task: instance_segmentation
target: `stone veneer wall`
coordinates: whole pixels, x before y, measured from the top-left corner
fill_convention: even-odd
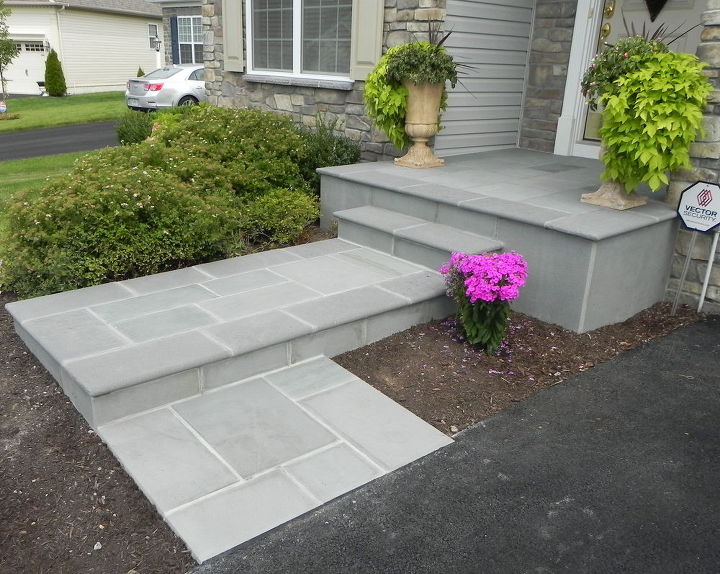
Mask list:
[[[558,120],[562,110],[564,92],[577,4],[577,0],[536,0],[536,7],[524,101],[520,132],[519,147],[548,152],[552,152],[554,148]]]
[[[314,125],[318,114],[324,114],[328,121],[338,119],[348,137],[361,142],[363,147],[363,159],[370,160],[385,159],[397,156],[399,152],[387,139],[385,134],[373,128],[372,123],[365,115],[362,95],[364,82],[356,81],[352,90],[343,90],[282,85],[247,81],[244,74],[224,71],[222,65],[223,46],[221,13],[222,5],[220,0],[204,0],[202,9],[203,21],[206,30],[205,47],[206,84],[209,103],[221,106],[238,107],[256,107],[288,114],[296,121],[308,125]],[[383,51],[390,47],[404,43],[414,38],[427,39],[427,22],[433,20],[444,20],[446,9],[446,0],[385,0],[385,15]]]
[[[707,106],[703,123],[705,135],[699,135],[691,150],[692,169],[681,171],[672,175],[666,201],[676,207],[682,190],[699,180],[718,184],[720,178],[720,0],[707,0],[707,8],[703,15],[703,29],[697,55],[709,65],[704,69],[714,88]],[[708,266],[708,261],[715,257],[703,311],[720,313],[720,251],[716,250],[712,257],[709,253],[712,241],[712,233],[699,234],[691,255],[691,262],[684,286],[681,301],[697,305]],[[692,232],[681,229],[678,234],[667,298],[674,298],[687,254]]]
[[[164,61],[165,65],[172,65],[172,46],[171,33],[170,18],[176,16],[196,16],[201,15],[201,6],[192,6],[190,7],[162,7],[163,31],[163,45]]]

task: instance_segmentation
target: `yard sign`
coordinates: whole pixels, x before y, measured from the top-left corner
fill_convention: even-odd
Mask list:
[[[720,232],[720,186],[707,182],[699,181],[684,190],[681,194],[677,209],[677,213],[687,228],[693,231],[688,248],[685,262],[671,312],[675,314],[686,276],[698,232],[705,233],[715,230],[714,236],[708,259],[708,264],[699,301],[698,312],[701,311],[710,277],[715,257],[714,257],[718,242],[718,232]]]

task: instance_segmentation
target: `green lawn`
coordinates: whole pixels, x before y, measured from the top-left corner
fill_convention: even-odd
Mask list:
[[[44,185],[48,179],[68,173],[76,159],[88,152],[77,152],[72,153],[34,158],[0,162],[0,207],[0,232],[5,228],[6,224],[5,214],[7,205],[11,200],[13,194],[25,190],[34,192]]]
[[[0,121],[0,133],[14,131],[102,121],[118,120],[127,108],[123,92],[104,92],[100,93],[67,96],[62,98],[48,97],[31,97],[15,98],[7,100],[8,114],[20,114],[20,119]]]

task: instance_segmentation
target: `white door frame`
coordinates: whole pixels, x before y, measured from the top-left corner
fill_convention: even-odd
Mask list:
[[[580,82],[589,62],[596,51],[599,26],[602,18],[603,0],[578,0],[564,94],[562,112],[557,125],[554,153],[560,155],[583,157],[597,159],[600,145],[584,142],[582,136],[584,128],[586,102],[581,93]]]

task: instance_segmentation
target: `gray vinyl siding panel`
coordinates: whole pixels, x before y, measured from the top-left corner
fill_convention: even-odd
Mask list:
[[[447,0],[446,30],[453,30],[445,45],[457,61],[464,64],[457,87],[449,92],[448,109],[442,117],[443,128],[436,138],[435,149],[439,156],[445,156],[513,147],[517,145],[524,85],[532,25],[533,0]]]

